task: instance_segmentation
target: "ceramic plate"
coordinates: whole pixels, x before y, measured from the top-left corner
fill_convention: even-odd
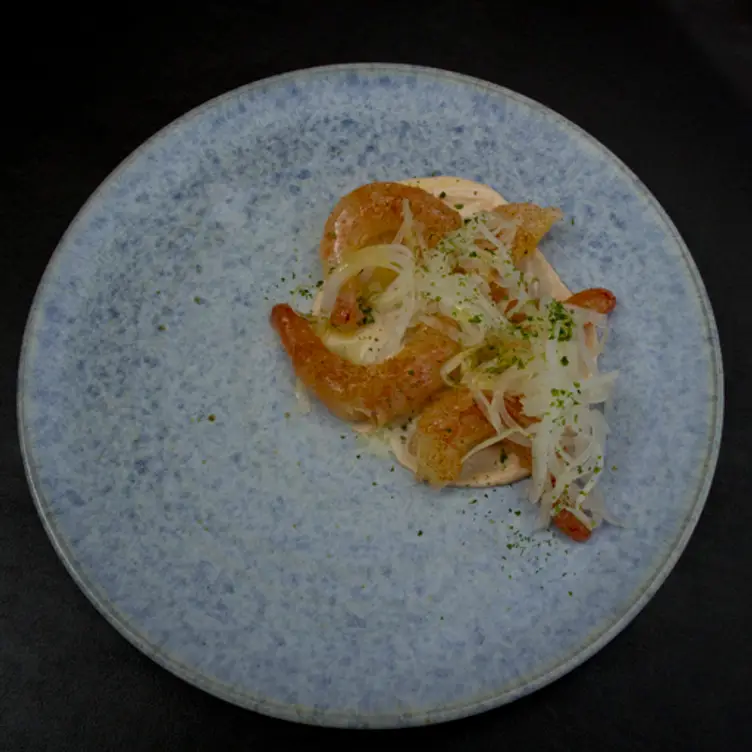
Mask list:
[[[705,501],[718,451],[722,408],[720,351],[708,298],[687,249],[658,202],[620,161],[575,125],[531,100],[488,83],[436,70],[380,65],[314,69],[265,80],[214,100],[170,125],[134,153],[104,183],[75,219],[46,270],[28,322],[20,378],[20,429],[30,483],[46,529],[74,579],[112,624],[156,662],[211,693],[262,713],[311,723],[360,727],[392,727],[443,721],[501,705],[550,682],[591,656],[629,622],[665,579],[688,540]],[[602,484],[611,509],[628,527],[601,527],[586,546],[573,544],[551,532],[532,534],[535,512],[524,500],[524,484],[484,492],[462,489],[434,492],[390,462],[363,452],[350,429],[317,406],[306,416],[297,409],[290,365],[268,323],[270,307],[319,277],[317,246],[324,222],[337,198],[362,183],[436,173],[460,176],[490,184],[507,198],[561,206],[567,217],[543,244],[544,252],[572,289],[607,285],[619,297],[604,368],[620,368],[606,462],[617,467]]]

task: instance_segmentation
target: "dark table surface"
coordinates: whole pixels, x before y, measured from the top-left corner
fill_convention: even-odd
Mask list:
[[[211,9],[173,14],[91,11],[57,19],[47,13],[6,29],[21,45],[5,68],[0,226],[3,295],[0,490],[0,750],[64,750],[238,749],[286,741],[340,746],[427,743],[437,749],[632,750],[752,749],[752,585],[752,505],[749,494],[748,380],[751,369],[750,219],[752,215],[752,27],[748,4],[736,2],[611,3],[609,14],[580,12],[570,3],[557,10],[464,0],[458,3],[380,3],[372,8],[316,3],[301,12],[281,3],[211,4]],[[484,715],[431,728],[369,733],[310,728],[262,717],[222,702],[178,680],[140,654],[103,620],[69,578],[44,534],[26,486],[16,435],[14,392],[20,340],[31,297],[57,241],[86,198],[124,157],[154,132],[190,108],[229,89],[283,71],[327,63],[356,61],[410,62],[455,70],[502,84],[541,101],[584,127],[624,160],[654,192],[682,232],[706,282],[719,325],[724,357],[727,409],[721,458],[706,510],[682,559],[654,599],[622,634],[579,669],[533,695]]]

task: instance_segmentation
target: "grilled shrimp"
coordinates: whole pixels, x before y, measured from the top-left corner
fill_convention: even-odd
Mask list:
[[[421,189],[394,182],[377,182],[362,186],[343,197],[337,204],[326,222],[320,248],[320,255],[325,271],[341,263],[349,252],[373,245],[392,242],[403,222],[403,201],[408,199],[414,220],[420,227],[426,247],[433,248],[445,234],[461,227],[462,221],[459,213],[431,194]]]
[[[337,204],[326,222],[320,246],[320,255],[325,275],[344,261],[349,253],[373,245],[393,242],[404,221],[404,201],[408,200],[415,226],[415,231],[425,247],[432,248],[448,233],[460,227],[462,223],[459,213],[429,193],[421,189],[393,182],[378,182],[362,186],[343,197]],[[330,317],[331,324],[345,330],[357,328],[362,319],[358,303],[360,288],[359,279],[350,279],[343,287]],[[394,273],[383,269],[381,282],[384,287],[392,281]]]
[[[440,371],[444,362],[457,353],[459,346],[450,338],[433,328],[420,325],[409,331],[402,351],[380,363],[368,365],[357,365],[330,351],[316,334],[308,320],[295,312],[288,304],[274,305],[270,319],[291,359],[294,370],[302,382],[339,418],[354,421],[367,421],[378,426],[415,414],[437,392],[445,386]]]
[[[607,314],[613,311],[616,305],[616,296],[610,291],[603,288],[590,288],[574,294],[564,301],[565,304],[571,305],[595,311],[603,314]]]
[[[463,457],[476,446],[494,435],[495,431],[474,399],[470,390],[464,387],[446,391],[435,398],[423,411],[418,419],[412,445],[412,450],[417,459],[417,476],[435,486],[442,486],[455,481],[460,477]],[[519,425],[526,427],[536,421],[523,414],[520,399],[515,396],[506,396],[505,401],[506,409]],[[529,469],[533,466],[529,448],[523,447],[505,439],[501,443],[507,453],[517,455],[522,466]]]
[[[411,449],[417,460],[417,477],[435,486],[443,486],[458,479],[462,468],[462,458],[476,445],[494,435],[495,431],[475,401],[469,388],[449,389],[441,394],[423,410],[418,420]]]
[[[560,219],[563,215],[560,209],[552,207],[543,207],[530,203],[511,203],[498,206],[493,211],[506,219],[514,221],[518,223],[511,250],[513,260],[516,265],[536,249],[539,242],[548,232],[554,223]]]
[[[446,390],[436,398],[421,413],[413,439],[412,450],[417,459],[417,477],[435,486],[443,486],[458,480],[462,469],[462,459],[473,447],[493,436],[495,432],[467,388]],[[590,536],[592,530],[565,506],[555,513],[552,521],[558,530],[577,542],[585,542]],[[505,438],[499,443],[506,453],[516,455],[521,466],[528,470],[532,470],[532,457],[530,448],[519,445]],[[506,408],[519,424],[525,426],[531,425],[534,421],[522,413],[520,401],[515,397],[509,397],[505,399]]]

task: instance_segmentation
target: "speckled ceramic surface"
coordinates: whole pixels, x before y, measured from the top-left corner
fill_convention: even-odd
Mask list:
[[[476,80],[436,71],[389,66],[355,66],[293,73],[230,93],[177,121],[144,145],[111,176],[76,218],[47,269],[29,320],[22,362],[19,401],[22,443],[41,518],[71,574],[108,619],[138,647],[173,672],[219,696],[271,715],[322,724],[382,727],[438,722],[487,709],[532,691],[580,663],[619,631],[655,591],[679,556],[700,514],[715,465],[721,422],[720,354],[709,304],[689,253],[656,201],[621,163],[576,126],[524,97]],[[602,484],[613,511],[630,524],[626,530],[605,526],[585,546],[548,533],[527,537],[535,519],[521,485],[492,491],[430,491],[390,462],[363,454],[347,428],[318,407],[308,416],[297,412],[289,364],[268,324],[269,309],[300,282],[319,279],[316,248],[325,218],[338,197],[361,183],[434,173],[463,176],[490,184],[509,199],[559,205],[574,222],[560,223],[542,248],[570,287],[609,286],[619,299],[605,365],[622,370],[614,401],[608,463],[619,466]]]

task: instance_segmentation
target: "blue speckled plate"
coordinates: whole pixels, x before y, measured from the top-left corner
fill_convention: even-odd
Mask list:
[[[88,202],[64,237],[42,281],[28,324],[22,360],[19,403],[21,435],[31,487],[47,531],[74,579],[112,624],[145,653],[178,675],[221,697],[271,715],[319,724],[367,727],[412,725],[452,719],[509,702],[557,678],[592,655],[630,621],[664,580],[690,537],[707,495],[719,445],[722,408],[720,351],[708,299],[690,255],[662,208],[621,162],[579,128],[531,100],[484,82],[438,71],[377,64],[310,70],[263,81],[216,99],[167,127],[122,164]],[[292,286],[319,276],[316,248],[326,216],[338,197],[364,182],[436,173],[462,176],[490,184],[509,199],[559,205],[574,222],[561,223],[542,247],[570,288],[606,285],[619,297],[605,366],[621,369],[613,410],[608,463],[619,466],[602,484],[612,509],[629,528],[603,527],[587,545],[575,545],[547,532],[528,537],[535,516],[518,485],[484,493],[468,490],[431,491],[389,462],[362,453],[346,427],[317,406],[309,416],[297,412],[290,366],[267,322],[272,303],[289,299]]]

